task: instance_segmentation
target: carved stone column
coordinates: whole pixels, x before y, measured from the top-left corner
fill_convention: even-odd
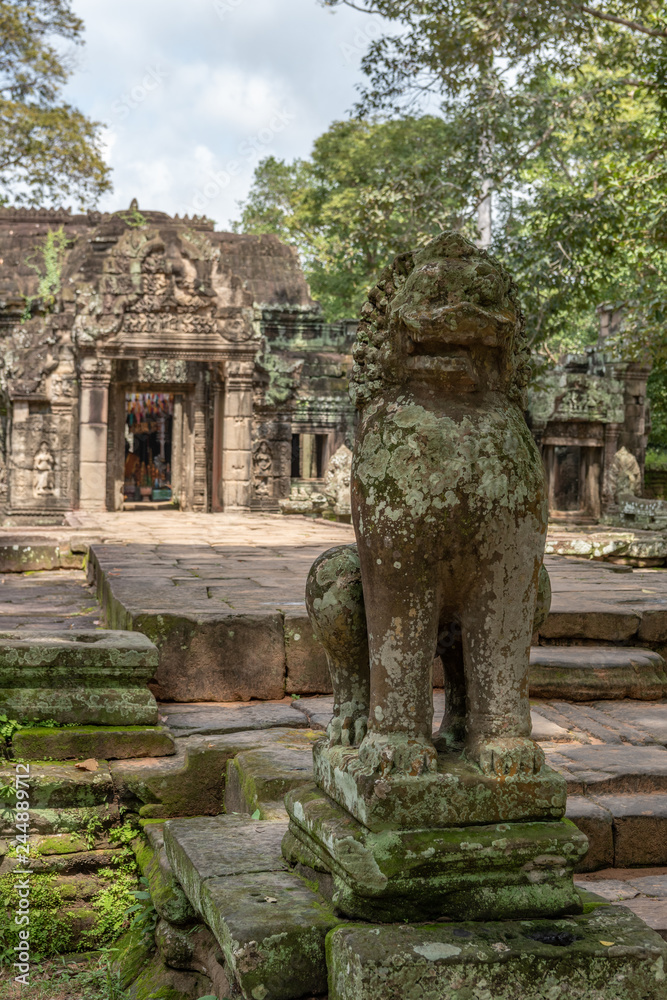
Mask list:
[[[111,363],[94,357],[84,357],[81,364],[80,375],[79,419],[79,506],[82,510],[97,511],[106,510],[108,395],[111,372]]]
[[[254,367],[254,359],[232,360],[226,364],[222,443],[222,479],[221,492],[224,509],[249,509],[252,485],[252,417],[253,409],[252,386]]]

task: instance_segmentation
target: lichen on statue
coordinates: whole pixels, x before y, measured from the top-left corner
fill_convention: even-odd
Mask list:
[[[362,311],[357,340],[352,388],[360,414],[352,471],[352,507],[358,552],[348,546],[325,554],[312,566],[306,598],[315,628],[329,654],[335,699],[330,741],[360,746],[347,760],[351,773],[420,775],[437,769],[437,750],[432,737],[432,665],[438,641],[455,623],[461,635],[445,655],[447,714],[436,741],[439,750],[464,746],[466,757],[488,775],[533,774],[545,761],[541,749],[532,741],[528,695],[529,652],[547,524],[547,500],[542,462],[523,415],[523,396],[529,373],[522,315],[513,280],[496,259],[456,233],[443,233],[422,249],[398,256],[385,270]],[[358,558],[357,578],[348,564]]]

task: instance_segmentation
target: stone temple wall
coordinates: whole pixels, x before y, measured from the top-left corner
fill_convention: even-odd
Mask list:
[[[170,446],[173,499],[186,509],[278,509],[278,500],[289,495],[295,435],[320,436],[320,453],[330,455],[351,435],[353,416],[347,393],[354,324],[326,324],[310,293],[295,252],[274,237],[216,233],[210,220],[140,211],[135,202],[125,213],[74,215],[67,211],[0,209],[0,334],[4,343],[0,363],[0,496],[6,522],[59,522],[69,509],[120,509],[123,505],[126,392],[166,393],[173,399]]]

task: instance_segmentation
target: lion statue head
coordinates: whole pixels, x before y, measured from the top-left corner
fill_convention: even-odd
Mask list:
[[[350,389],[357,406],[362,407],[387,386],[411,382],[425,382],[446,392],[500,391],[524,407],[524,390],[530,375],[523,317],[514,282],[497,259],[456,232],[442,232],[422,248],[398,255],[384,270],[376,286],[372,288],[362,310],[353,356],[355,360]]]

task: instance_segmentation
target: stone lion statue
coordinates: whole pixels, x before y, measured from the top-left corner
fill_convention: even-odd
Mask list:
[[[545,759],[531,737],[528,686],[529,651],[539,586],[548,591],[542,560],[547,524],[547,500],[542,462],[521,410],[529,371],[521,310],[513,281],[497,260],[455,232],[445,232],[421,249],[400,255],[386,268],[363,309],[354,355],[353,390],[360,413],[352,470],[352,510],[358,546],[342,546],[324,553],[310,569],[306,599],[313,625],[328,653],[336,704],[329,732],[330,742],[360,746],[349,766],[384,775],[392,771],[415,775],[436,769],[437,751],[463,747],[468,758],[488,774],[534,773]],[[444,655],[447,709],[439,734],[432,740],[432,668],[436,649]]]

